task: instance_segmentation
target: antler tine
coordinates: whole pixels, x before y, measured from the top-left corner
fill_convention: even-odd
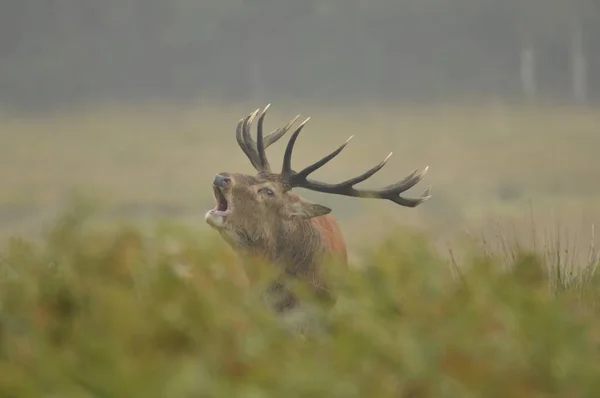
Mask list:
[[[240,147],[246,155],[252,164],[256,169],[259,169],[258,159],[253,148],[249,144],[246,139],[244,135],[244,128],[252,114],[250,114],[244,118],[240,119],[237,126],[236,133],[236,139]]]
[[[314,164],[297,173],[292,172],[289,166],[293,144],[299,132],[295,132],[291,138],[286,151],[286,155],[284,159],[284,168],[291,172],[287,175],[288,184],[292,187],[300,187],[319,192],[354,197],[366,198],[387,199],[397,204],[407,207],[415,207],[431,198],[431,187],[430,185],[418,199],[400,197],[401,193],[411,188],[423,179],[429,169],[429,165],[420,172],[415,170],[402,180],[378,190],[362,190],[353,187],[355,185],[366,180],[383,168],[390,158],[392,154],[391,152],[382,162],[356,177],[347,180],[340,183],[332,184],[312,180],[307,178],[309,174],[321,167],[340,153],[343,148],[348,144],[349,140],[333,152]]]
[[[358,176],[345,181],[337,185],[352,186],[364,181],[369,178],[383,168],[390,158],[391,158],[392,154],[391,152],[384,160],[377,165],[368,170],[362,174]]]
[[[393,190],[398,189],[402,191],[402,192],[407,190],[411,188],[421,181],[429,169],[429,166],[426,166],[420,173],[418,169],[413,170],[409,175],[402,180],[393,184],[391,184],[381,189],[388,190]]]
[[[320,160],[305,168],[296,174],[299,176],[305,177],[323,166],[334,158],[341,153],[341,152],[348,144],[354,136],[350,136],[345,143],[341,145],[335,150]]]
[[[263,137],[263,126],[264,118],[271,104],[267,104],[261,113],[259,118],[257,136],[257,143],[252,139],[250,131],[251,125],[261,109],[257,109],[244,118],[239,121],[236,133],[236,138],[238,143],[257,171],[270,171],[270,166],[266,156],[266,149],[286,134],[299,117],[298,115],[284,127],[276,129]]]
[[[415,207],[428,200],[431,198],[431,193],[432,187],[430,184],[421,195],[419,198],[405,198],[398,195],[390,199],[392,201],[397,204],[407,207]]]
[[[291,158],[296,140],[299,134],[305,125],[311,118],[307,118],[299,125],[292,135],[289,141],[285,151],[282,170],[281,174],[289,178],[302,179],[323,166],[338,155],[348,144],[354,136],[350,136],[345,143],[340,146],[335,150],[323,158],[297,173],[291,168]],[[293,176],[298,175],[298,178]]]
[[[276,129],[264,137],[265,147],[266,148],[267,148],[271,145],[277,141],[290,130],[291,126],[299,119],[300,115],[297,115],[284,127]]]
[[[263,124],[265,115],[267,111],[271,104],[268,104],[264,109],[261,114],[258,121],[257,134],[257,151],[260,163],[263,171],[271,172],[270,165],[266,156],[264,139],[263,134]]]
[[[260,160],[258,154],[256,145],[251,136],[250,128],[254,119],[258,113],[260,109],[256,109],[256,110],[248,115],[244,120],[242,128],[242,137],[245,143],[252,155],[255,161],[257,166],[257,170],[261,170],[261,165]]]
[[[291,158],[294,146],[297,138],[303,128],[310,119],[310,117],[308,117],[300,124],[292,134],[288,143],[285,150],[282,168],[281,174],[284,176],[288,176],[294,173],[291,167]]]

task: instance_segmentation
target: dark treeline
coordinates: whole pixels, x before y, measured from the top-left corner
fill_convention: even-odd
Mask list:
[[[0,4],[0,99],[4,104],[29,109],[90,101],[161,99],[183,100],[194,98],[230,100],[255,100],[281,101],[291,99],[318,101],[415,101],[480,99],[519,100],[523,98],[522,57],[524,49],[532,48],[535,55],[535,95],[544,99],[569,101],[573,98],[572,67],[573,51],[580,46],[587,71],[586,98],[596,101],[600,96],[600,2],[595,0],[246,0],[4,0]]]

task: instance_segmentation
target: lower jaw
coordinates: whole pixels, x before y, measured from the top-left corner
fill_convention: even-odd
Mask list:
[[[205,217],[205,221],[211,226],[215,228],[222,228],[225,222],[227,214],[226,212],[222,212],[217,210],[210,210],[206,213]]]

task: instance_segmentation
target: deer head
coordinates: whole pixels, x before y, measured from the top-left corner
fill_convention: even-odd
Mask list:
[[[430,199],[430,187],[418,198],[405,198],[399,195],[417,184],[426,174],[428,167],[421,171],[415,170],[400,181],[377,190],[355,189],[355,185],[366,180],[382,168],[390,158],[391,153],[380,163],[360,175],[342,182],[333,184],[308,179],[309,175],[323,166],[339,154],[350,141],[352,137],[331,153],[300,171],[295,171],[291,164],[292,152],[298,136],[310,118],[303,121],[294,131],[286,147],[281,172],[277,173],[272,172],[265,150],[283,136],[297,120],[298,115],[285,127],[277,129],[266,135],[263,134],[263,123],[269,104],[259,115],[256,141],[251,137],[250,128],[259,111],[258,109],[239,121],[236,132],[237,142],[256,170],[257,175],[223,172],[214,176],[213,185],[216,207],[206,213],[205,221],[220,233],[235,248],[253,251],[274,259],[285,255],[286,250],[296,250],[286,256],[292,258],[302,256],[301,252],[318,248],[318,236],[310,231],[312,219],[330,214],[331,208],[311,202],[291,193],[292,188],[303,188],[319,192],[361,198],[386,199],[404,207],[414,207]]]

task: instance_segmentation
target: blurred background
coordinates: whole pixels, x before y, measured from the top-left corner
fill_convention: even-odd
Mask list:
[[[297,168],[324,155],[354,133],[355,139],[342,155],[314,176],[332,181],[358,174],[393,151],[395,156],[365,187],[387,184],[406,176],[413,168],[432,167],[425,180],[409,194],[417,197],[429,182],[434,185],[432,200],[416,209],[400,208],[394,204],[300,192],[307,197],[333,207],[350,241],[359,243],[358,226],[370,225],[369,240],[400,223],[424,227],[443,237],[490,228],[490,220],[507,219],[528,237],[534,224],[566,225],[582,234],[590,234],[590,226],[600,219],[600,116],[597,111],[600,87],[600,3],[592,0],[377,0],[365,1],[351,0],[195,0],[5,0],[0,3],[0,230],[3,235],[17,233],[36,234],[75,192],[103,203],[106,220],[135,220],[176,219],[204,227],[203,214],[214,205],[210,185],[213,174],[223,170],[254,172],[233,138],[237,120],[259,107],[273,103],[266,123],[271,130],[299,114],[313,117],[298,143],[294,161]],[[270,149],[271,163],[281,162],[284,142]]]
[[[102,0],[4,0],[0,12],[0,97],[5,104],[30,110],[54,108],[84,101],[189,100],[199,98],[237,102],[241,100],[280,102],[293,99],[302,103],[333,101],[342,103],[403,101],[424,103],[463,100],[522,100],[526,95],[555,102],[599,100],[600,94],[600,54],[600,5],[595,0],[418,0],[391,1],[326,0],[288,1],[266,0]]]

